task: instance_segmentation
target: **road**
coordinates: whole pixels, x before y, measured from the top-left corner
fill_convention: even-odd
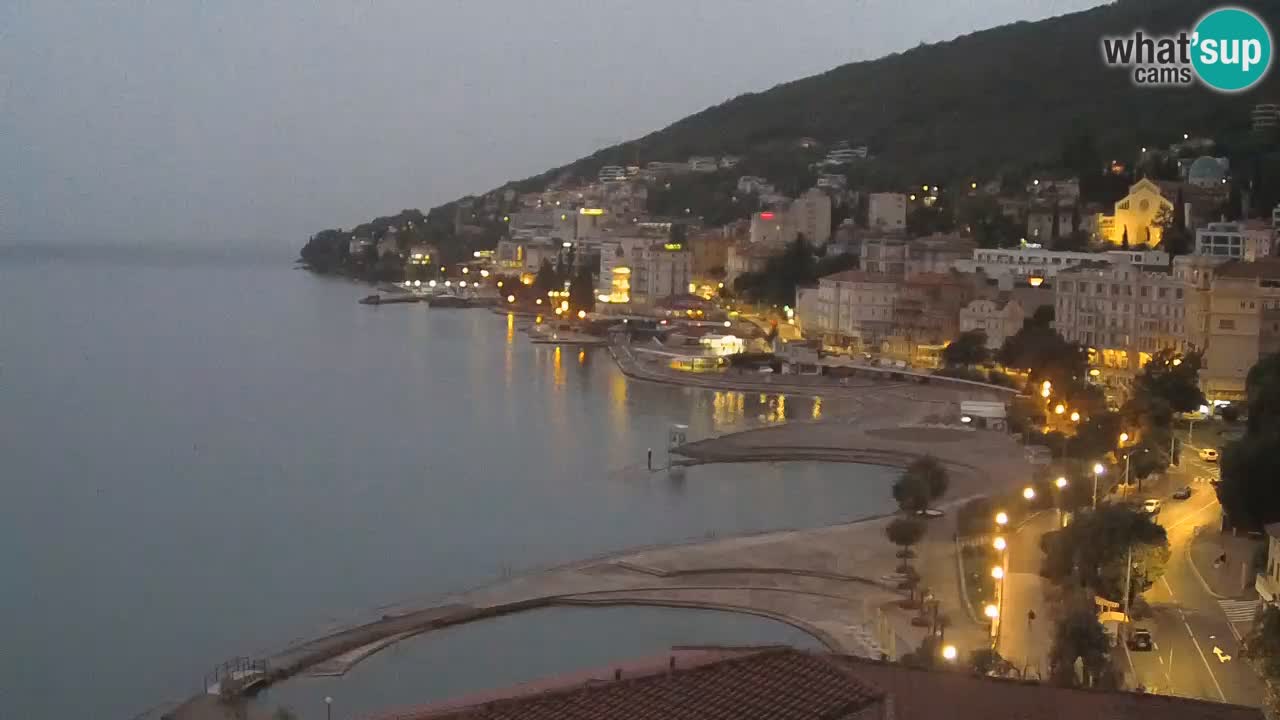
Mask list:
[[[1149,691],[1254,706],[1263,704],[1263,683],[1241,657],[1240,636],[1248,631],[1248,623],[1230,623],[1221,604],[1197,577],[1190,563],[1189,547],[1197,527],[1218,528],[1222,516],[1210,479],[1218,478],[1218,465],[1199,460],[1194,447],[1185,447],[1180,468],[1171,468],[1166,478],[1128,496],[1133,499],[1159,498],[1163,503],[1157,521],[1166,528],[1172,553],[1165,576],[1144,596],[1152,608],[1152,616],[1135,624],[1151,631],[1157,648],[1150,652],[1132,652],[1121,645],[1121,662],[1131,674],[1133,685],[1143,685]],[[1039,575],[1039,536],[1053,528],[1058,516],[1053,511],[1037,514],[1011,534],[1006,570],[1003,616],[1007,621],[1001,633],[1000,652],[1030,676],[1047,672],[1053,625],[1044,599],[1045,581]],[[1188,500],[1172,500],[1172,491],[1185,485],[1192,486],[1193,494]],[[1036,620],[1030,620],[1027,612],[1035,612]]]
[[[1263,699],[1263,683],[1241,657],[1240,634],[1247,632],[1247,623],[1235,625],[1229,622],[1222,606],[1197,577],[1190,563],[1189,547],[1197,527],[1218,528],[1222,515],[1211,484],[1194,478],[1218,478],[1218,465],[1199,460],[1193,447],[1187,446],[1179,468],[1171,468],[1165,480],[1141,494],[1142,498],[1154,497],[1162,499],[1162,509],[1157,519],[1168,534],[1171,556],[1164,578],[1144,595],[1152,609],[1152,617],[1136,624],[1151,631],[1157,648],[1150,652],[1123,651],[1136,682],[1150,691],[1260,707]],[[1189,500],[1172,500],[1170,494],[1183,484],[1192,487],[1193,493]]]

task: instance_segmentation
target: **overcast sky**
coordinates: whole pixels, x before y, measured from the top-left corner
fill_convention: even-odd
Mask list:
[[[0,4],[0,204],[0,243],[255,244],[295,248],[318,229],[355,223],[404,208],[432,206],[570,161],[612,143],[649,132],[724,99],[864,59],[1020,19],[1039,19],[1101,4],[1093,0],[801,0],[762,2],[751,0],[420,0],[397,2],[368,0],[89,2],[3,0]]]

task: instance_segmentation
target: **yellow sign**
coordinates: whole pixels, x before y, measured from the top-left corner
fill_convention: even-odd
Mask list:
[[[683,243],[664,243],[664,249],[670,251],[678,251],[683,250]]]
[[[584,215],[595,216],[599,216],[605,213],[604,209],[598,208],[580,208],[580,214]]]

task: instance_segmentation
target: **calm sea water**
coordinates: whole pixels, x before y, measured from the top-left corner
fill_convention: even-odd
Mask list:
[[[314,277],[283,262],[213,262],[0,256],[0,612],[5,630],[0,658],[0,718],[124,717],[198,689],[204,672],[227,657],[270,650],[383,605],[474,586],[512,572],[638,545],[720,534],[834,522],[885,510],[891,503],[883,469],[815,464],[698,467],[676,476],[644,470],[645,448],[661,449],[669,423],[687,422],[694,438],[755,424],[839,412],[807,398],[714,392],[636,383],[621,376],[604,351],[531,346],[506,317],[481,310],[431,310],[424,306],[364,307],[354,301],[367,290],[344,281]],[[795,639],[794,630],[754,618],[641,610],[565,611],[452,631],[448,647],[486,648],[537,641],[544,653],[520,652],[433,679],[424,699],[657,650],[655,642],[766,642]],[[431,648],[387,654],[411,658],[394,673],[413,673]],[[376,662],[349,684],[380,690]],[[610,626],[607,657],[599,640],[601,622]],[[557,643],[540,642],[548,627]]]

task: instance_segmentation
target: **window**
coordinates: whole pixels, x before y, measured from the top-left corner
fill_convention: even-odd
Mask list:
[[[1183,289],[1179,288],[1175,290],[1175,298],[1178,299],[1182,299],[1183,297]]]
[[[1149,288],[1144,286],[1140,288],[1140,296],[1144,298],[1148,296],[1149,292]]]
[[[1167,295],[1167,288],[1160,287],[1157,291],[1157,299],[1165,299]]]
[[[1234,319],[1220,319],[1218,324],[1219,329],[1228,330],[1234,330],[1235,326]]]

